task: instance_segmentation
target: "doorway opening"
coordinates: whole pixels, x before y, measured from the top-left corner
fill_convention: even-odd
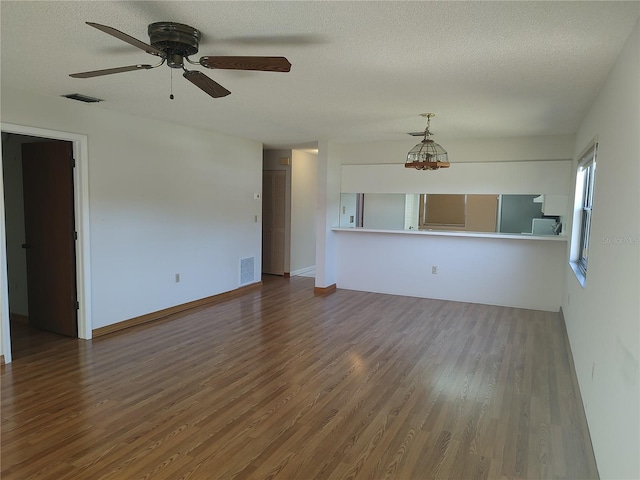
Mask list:
[[[12,360],[12,349],[20,356],[36,347],[58,339],[69,341],[69,337],[86,339],[91,338],[89,273],[88,198],[86,158],[86,136],[13,125],[2,124],[2,203],[0,267],[3,287],[1,291],[2,351],[6,364]]]
[[[309,148],[304,150],[292,149],[263,150],[262,226],[263,228],[262,273],[288,277],[299,276],[315,276],[316,244],[316,218],[318,166],[317,150]]]

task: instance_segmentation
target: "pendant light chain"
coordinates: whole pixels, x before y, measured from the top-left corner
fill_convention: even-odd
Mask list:
[[[169,70],[171,70],[170,77],[170,94],[169,98],[172,100],[174,99],[173,90],[173,68]]]

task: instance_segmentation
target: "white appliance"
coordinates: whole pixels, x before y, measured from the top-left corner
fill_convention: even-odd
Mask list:
[[[532,235],[557,235],[554,228],[556,224],[556,219],[537,218],[532,219]]]

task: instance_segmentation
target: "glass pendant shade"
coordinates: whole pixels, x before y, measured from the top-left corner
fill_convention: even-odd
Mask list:
[[[429,137],[433,134],[429,131],[430,125],[430,120],[435,114],[422,114],[422,116],[427,118],[427,127],[424,133],[424,139],[411,150],[408,152],[405,164],[405,168],[414,168],[418,170],[436,170],[440,168],[448,168],[450,165],[448,159],[448,153],[442,146],[435,142]]]
[[[430,139],[425,139],[414,147],[407,155],[407,158],[405,166],[408,168],[414,168],[420,170],[435,170],[439,168],[448,168],[450,164],[449,164],[447,151],[442,146]]]

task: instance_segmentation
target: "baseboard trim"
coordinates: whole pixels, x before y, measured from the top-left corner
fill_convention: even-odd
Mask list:
[[[327,295],[333,293],[337,290],[336,284],[333,284],[326,287],[314,287],[314,295]]]
[[[11,312],[9,316],[11,321],[14,321],[27,324],[29,323],[29,319],[28,316],[20,314],[12,313]]]
[[[572,384],[576,399],[580,409],[582,410],[580,416],[583,420],[582,421],[584,430],[588,433],[588,439],[591,450],[590,454],[592,458],[596,459],[587,418],[583,400],[577,376],[574,360],[567,329],[562,305],[559,310],[559,314],[566,348],[568,353],[568,357],[569,367],[572,373]],[[597,462],[595,468],[597,472]]]
[[[290,272],[291,277],[292,276],[303,276],[312,273],[315,275],[315,265],[309,267],[307,267]]]
[[[119,322],[92,330],[92,336],[95,338],[146,323],[156,321],[177,313],[200,307],[222,302],[234,298],[238,297],[262,287],[262,280],[230,291],[178,305],[130,319]]]

